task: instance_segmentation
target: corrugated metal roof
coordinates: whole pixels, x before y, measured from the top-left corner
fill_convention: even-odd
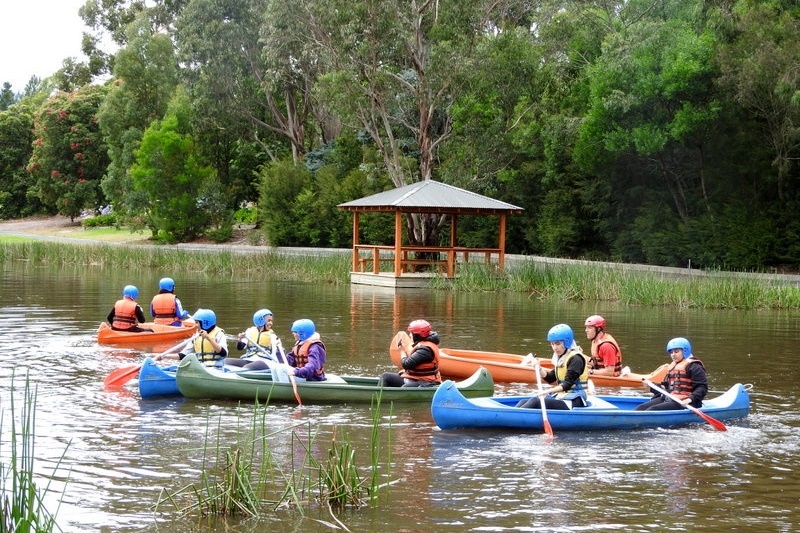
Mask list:
[[[440,213],[462,213],[466,212],[483,213],[522,213],[522,208],[453,186],[432,180],[423,180],[407,186],[386,191],[338,205],[341,209],[353,211],[394,211],[423,213],[427,212]]]

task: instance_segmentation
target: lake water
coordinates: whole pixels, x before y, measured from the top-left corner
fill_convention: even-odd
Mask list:
[[[582,321],[590,314],[601,313],[624,350],[626,364],[642,374],[669,360],[663,348],[670,337],[687,336],[707,368],[711,389],[719,392],[738,382],[752,384],[750,417],[728,423],[728,432],[716,432],[707,425],[626,432],[560,433],[550,443],[539,433],[440,431],[432,422],[428,406],[383,408],[383,460],[391,450],[390,486],[374,506],[344,512],[336,516],[351,531],[757,531],[800,531],[800,436],[795,387],[798,377],[796,357],[800,313],[772,311],[702,311],[538,301],[523,294],[455,294],[443,291],[403,290],[216,277],[176,272],[129,272],[81,267],[54,268],[25,262],[2,263],[0,341],[4,347],[0,369],[0,404],[4,414],[2,456],[7,457],[12,375],[19,388],[26,373],[37,387],[36,454],[41,486],[64,453],[46,500],[66,532],[201,531],[331,531],[332,518],[315,504],[305,514],[283,508],[253,520],[184,518],[152,511],[162,489],[173,491],[199,481],[206,439],[224,446],[242,446],[243,430],[256,415],[252,405],[221,401],[194,401],[181,398],[140,399],[134,382],[118,393],[103,391],[103,378],[116,368],[142,361],[147,352],[98,345],[93,335],[126,283],[137,284],[145,307],[164,274],[176,278],[178,295],[188,309],[212,308],[220,326],[232,335],[250,326],[253,311],[266,306],[275,313],[277,333],[290,344],[289,326],[297,318],[313,318],[328,348],[330,372],[375,375],[390,369],[388,341],[414,318],[427,318],[439,332],[443,346],[547,355],[546,331],[557,322],[569,323],[583,341]],[[368,406],[318,406],[269,405],[263,421],[276,430],[267,443],[284,472],[292,472],[291,435],[313,434],[313,454],[324,461],[332,439],[348,436],[360,464],[368,467],[372,414]],[[497,394],[525,392],[527,384],[497,385]]]

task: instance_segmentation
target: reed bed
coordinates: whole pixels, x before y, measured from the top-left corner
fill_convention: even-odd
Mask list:
[[[700,276],[670,276],[654,271],[638,271],[625,269],[623,264],[614,269],[604,265],[578,264],[542,264],[531,261],[510,266],[504,275],[478,264],[459,265],[456,278],[452,280],[438,278],[433,281],[435,288],[459,291],[504,291],[528,293],[532,299],[545,300],[621,302],[626,304],[648,306],[668,306],[680,308],[731,309],[800,309],[800,288],[783,282],[757,278],[744,274],[715,272]]]
[[[266,248],[264,252],[221,247],[212,251],[184,249],[155,245],[121,245],[58,243],[39,241],[5,241],[0,241],[0,261],[25,260],[43,264],[64,265],[84,265],[115,268],[181,270],[217,275],[232,276],[250,274],[262,275],[269,279],[283,279],[295,281],[321,281],[333,284],[349,283],[350,256],[345,254],[306,256],[278,254]]]
[[[458,264],[456,279],[436,277],[431,280],[431,286],[436,289],[469,292],[502,291],[528,293],[531,298],[543,300],[620,302],[632,305],[717,309],[800,309],[800,288],[784,282],[756,277],[748,274],[719,272],[686,274],[682,276],[668,275],[659,271],[638,271],[619,265],[610,267],[606,264],[556,264],[527,261],[507,266],[504,274],[477,263]],[[23,259],[39,263],[61,265],[74,264],[120,268],[181,269],[209,274],[229,276],[255,274],[271,279],[328,283],[338,285],[349,283],[351,260],[350,254],[322,254],[311,256],[286,255],[268,249],[262,252],[220,246],[218,250],[196,250],[154,245],[122,245],[58,243],[39,241],[0,240],[0,261]]]

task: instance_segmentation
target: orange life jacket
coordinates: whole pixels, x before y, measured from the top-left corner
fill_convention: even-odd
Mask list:
[[[432,350],[434,357],[432,361],[421,364],[411,369],[405,369],[403,375],[411,379],[422,381],[428,381],[437,383],[441,383],[441,376],[439,370],[439,349],[437,344],[427,340],[423,340],[414,345],[417,346],[423,345],[428,347]]]
[[[682,399],[688,398],[693,393],[692,382],[686,371],[689,364],[698,363],[704,368],[702,361],[693,357],[689,358],[685,358],[668,370],[666,378],[666,390],[670,392],[675,396]]]
[[[175,294],[171,293],[161,293],[154,296],[151,303],[152,309],[155,315],[154,318],[154,323],[169,325],[178,320],[177,316],[177,307],[175,302],[176,298]]]
[[[112,324],[113,329],[124,330],[130,329],[137,325],[138,322],[136,312],[138,304],[133,300],[126,298],[117,301],[114,306],[114,316]]]
[[[307,364],[309,359],[308,356],[310,346],[314,344],[320,344],[325,351],[326,349],[324,343],[317,339],[312,340],[308,339],[299,343],[295,352],[294,362],[297,368],[302,368]],[[315,372],[315,376],[324,376],[324,360],[322,367]]]
[[[616,349],[616,355],[613,375],[617,376],[621,375],[622,365],[622,354],[618,343],[611,335],[603,331],[601,332],[592,339],[591,346],[591,359],[594,369],[605,368],[602,358],[598,358],[599,348],[602,344],[609,343]]]

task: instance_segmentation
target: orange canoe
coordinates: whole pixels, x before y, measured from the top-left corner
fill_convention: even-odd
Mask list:
[[[140,327],[152,329],[152,332],[130,332],[113,330],[108,323],[104,322],[100,324],[97,333],[97,342],[101,344],[126,345],[144,344],[149,345],[178,341],[182,339],[190,337],[196,330],[196,323],[190,319],[183,322],[183,326],[175,326],[165,325],[149,322],[140,324]]]
[[[521,364],[525,356],[515,354],[446,348],[440,348],[439,368],[442,375],[448,377],[462,379],[471,375],[481,366],[490,372],[495,382],[502,383],[520,382],[535,383],[534,367],[529,364]],[[666,375],[668,364],[663,364],[649,374],[626,373],[623,377],[592,375],[590,380],[597,386],[624,387],[643,387],[643,378],[659,384]],[[390,343],[390,356],[394,364],[400,368],[400,349],[397,343],[402,343],[408,352],[412,341],[406,332],[402,331],[397,333]],[[542,368],[552,368],[552,360],[543,358],[537,358]]]

